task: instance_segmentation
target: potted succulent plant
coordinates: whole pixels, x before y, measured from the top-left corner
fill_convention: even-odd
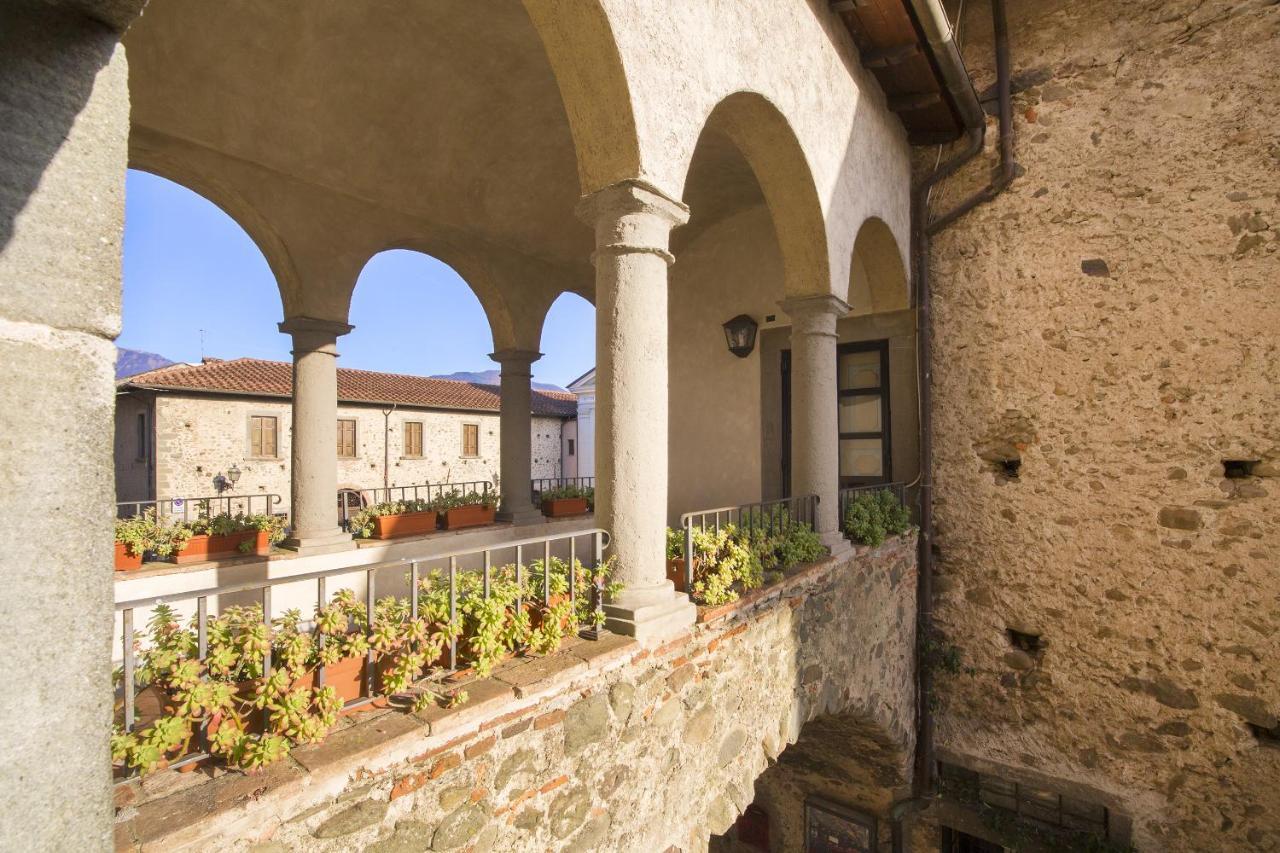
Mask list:
[[[217,515],[201,517],[181,524],[190,534],[186,542],[176,549],[173,559],[180,564],[204,561],[233,556],[252,555],[264,556],[270,553],[270,547],[284,538],[284,520],[274,516],[258,514],[251,515],[222,513]]]
[[[438,512],[443,529],[450,530],[490,524],[494,523],[496,512],[497,498],[489,492],[482,493],[473,491],[465,493],[454,491],[442,494],[432,501],[431,506]]]
[[[351,518],[350,529],[355,538],[368,538],[384,540],[429,533],[436,529],[438,513],[426,500],[411,499],[407,500],[381,503],[362,509]]]
[[[151,508],[134,517],[117,520],[115,526],[115,549],[114,562],[116,571],[129,571],[139,569],[145,556],[149,553],[161,558],[167,558],[185,543],[188,532],[180,525],[171,523],[157,514],[155,509]]]
[[[566,517],[586,514],[594,509],[594,492],[593,488],[574,485],[566,485],[541,492],[541,510],[545,516],[553,518]]]

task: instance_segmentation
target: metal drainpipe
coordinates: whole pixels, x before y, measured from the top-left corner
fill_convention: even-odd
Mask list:
[[[927,202],[930,189],[959,170],[982,150],[985,134],[985,119],[967,129],[967,142],[963,150],[920,181],[912,193],[912,255],[919,334],[918,376],[921,404],[920,477],[920,520],[917,643],[932,635],[933,516],[932,430],[932,369],[931,295],[928,272],[929,238],[977,206],[996,197],[1013,179],[1015,172],[1011,105],[1008,37],[1005,0],[992,0],[999,102],[1000,170],[989,184],[945,214],[927,222]],[[920,664],[918,670],[918,729],[914,796],[918,800],[931,796],[935,790],[934,726],[931,708],[932,694],[932,675],[928,667]],[[895,831],[895,849],[902,843],[902,829]]]
[[[389,445],[389,432],[390,434],[389,421],[390,417],[398,407],[398,404],[393,404],[392,409],[383,411],[384,417],[384,490],[389,490],[389,460],[390,456]],[[389,491],[387,497],[390,501]]]

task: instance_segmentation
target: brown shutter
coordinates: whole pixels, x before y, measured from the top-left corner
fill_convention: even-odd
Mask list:
[[[420,422],[405,422],[405,455],[412,457],[420,457],[423,453],[423,424]]]
[[[356,445],[355,441],[356,421],[348,419],[338,419],[337,424],[337,452],[339,457],[352,458],[356,457]]]
[[[472,424],[463,424],[463,456],[479,456],[479,451],[478,445],[479,443],[478,425]]]
[[[263,450],[262,417],[252,416],[250,422],[250,456],[259,457],[265,455]]]
[[[264,417],[263,420],[265,455],[269,457],[274,458],[278,456],[277,442],[278,434],[278,422],[276,417]]]

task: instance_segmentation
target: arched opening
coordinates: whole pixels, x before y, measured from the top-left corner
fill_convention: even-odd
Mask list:
[[[560,422],[558,445],[562,479],[569,485],[594,489],[595,463],[595,306],[577,293],[566,292],[559,295],[549,308],[541,330],[541,359],[534,364],[534,378],[571,393],[574,417]],[[550,435],[542,437],[541,454],[549,454],[552,450]],[[540,454],[538,437],[535,434],[534,461],[536,466]]]
[[[282,310],[274,273],[255,239],[217,203],[181,184],[145,171],[131,169],[126,175],[126,207],[123,261],[123,325],[118,347],[114,465],[119,515],[135,515],[153,501],[215,497],[220,507],[234,512],[275,513],[287,508],[288,476],[280,464],[287,440],[278,427],[267,429],[276,413],[259,412],[256,422],[244,406],[216,391],[232,391],[261,365],[282,364],[289,359],[289,342],[275,331]],[[249,462],[236,441],[229,447],[227,436],[248,437],[256,424],[259,457]],[[182,511],[192,512],[188,502],[181,502]]]
[[[909,283],[901,251],[891,229],[882,219],[871,217],[862,224],[856,237],[850,270],[848,298],[852,316],[905,310],[910,305]]]
[[[691,211],[689,224],[675,233],[672,248],[679,262],[672,268],[669,307],[670,372],[670,520],[696,508],[734,505],[783,496],[781,419],[778,389],[786,319],[778,304],[787,297],[828,291],[829,280],[822,209],[802,151],[785,118],[762,96],[741,91],[725,99],[710,114],[691,159],[683,196]],[[741,358],[729,351],[723,323],[744,314],[758,327],[754,349]]]

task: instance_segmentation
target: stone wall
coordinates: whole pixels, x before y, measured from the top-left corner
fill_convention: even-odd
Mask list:
[[[867,548],[807,567],[736,605],[704,612],[696,628],[655,650],[611,634],[598,641],[572,640],[553,657],[512,660],[487,679],[466,684],[470,699],[460,710],[422,713],[373,712],[259,777],[166,773],[118,789],[117,849],[197,847],[245,851],[574,850],[704,850],[711,835],[725,832],[752,799],[756,779],[809,724],[862,731],[867,739],[845,742],[849,749],[874,742],[886,789],[902,783],[913,746],[914,537],[907,536],[868,553]],[[892,797],[883,790],[870,798],[877,813]]]
[[[936,306],[935,407],[938,544],[938,624],[977,672],[942,679],[938,740],[945,750],[1107,791],[1134,817],[1135,843],[1145,851],[1268,850],[1280,848],[1280,752],[1249,727],[1275,728],[1280,708],[1280,608],[1276,596],[1280,454],[1280,309],[1274,292],[1280,253],[1280,5],[1232,0],[1115,3],[1099,0],[1009,3],[1019,175],[1009,190],[936,237],[930,259]],[[994,79],[989,4],[967,3],[962,28],[965,58],[981,89]],[[993,124],[986,157],[933,193],[932,209],[940,213],[987,179],[997,136]],[[1224,478],[1223,460],[1258,460],[1249,477]],[[1040,636],[1040,651],[1015,648],[1008,630]],[[928,149],[918,165],[932,168],[937,152]],[[1001,463],[1017,460],[1016,477]]]
[[[158,396],[156,422],[156,486],[159,497],[215,494],[213,478],[234,464],[243,472],[234,492],[243,494],[274,493],[282,496],[276,511],[288,510],[291,406],[287,401],[276,400],[166,394]],[[439,482],[493,481],[499,471],[500,419],[497,413],[471,413],[397,409],[390,417],[391,454],[388,479],[392,486]],[[386,422],[380,407],[339,405],[338,418],[356,419],[357,458],[338,458],[338,488],[370,489],[383,487],[384,454]],[[531,478],[560,476],[560,418],[533,417],[531,425],[532,449]],[[271,415],[279,418],[277,456],[274,460],[249,457],[248,423],[251,415]],[[404,457],[404,422],[423,421],[423,457]],[[462,457],[462,424],[479,424],[479,457]],[[128,453],[125,458],[117,457],[117,469],[133,460]]]

